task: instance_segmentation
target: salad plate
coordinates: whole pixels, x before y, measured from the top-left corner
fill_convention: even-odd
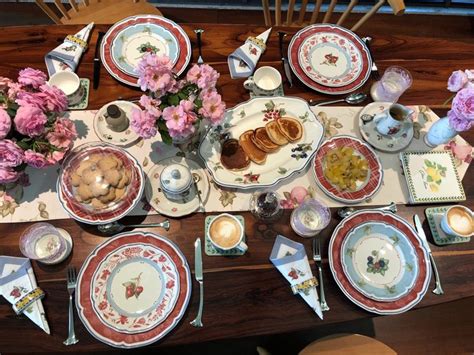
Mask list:
[[[163,17],[154,15],[137,15],[128,17],[114,24],[107,32],[104,36],[101,43],[101,60],[107,71],[116,79],[121,82],[131,86],[138,87],[137,79],[137,75],[134,70],[137,63],[141,56],[147,52],[162,53],[169,53],[174,63],[173,70],[178,76],[184,71],[190,60],[192,51],[189,38],[185,32],[179,25],[172,21]],[[119,38],[124,35],[123,40]]]
[[[270,98],[258,97],[240,104],[226,111],[224,121],[221,126],[217,126],[207,132],[200,144],[198,152],[216,183],[222,186],[241,189],[262,188],[272,186],[304,169],[310,162],[322,139],[324,130],[322,124],[318,121],[305,100],[291,97],[274,97]],[[282,117],[291,117],[300,122],[302,129],[302,137],[296,142],[280,146],[276,151],[267,155],[266,160],[263,164],[250,163],[249,167],[238,171],[226,169],[220,161],[221,153],[221,145],[220,136],[225,132],[232,138],[238,139],[244,132],[266,126],[271,120],[277,120]]]
[[[337,135],[326,141],[319,147],[313,160],[313,171],[316,182],[322,191],[332,198],[341,202],[352,204],[366,200],[372,197],[380,188],[383,180],[383,171],[381,163],[377,155],[370,146],[358,139],[347,135]],[[336,149],[341,149],[348,146],[354,150],[354,155],[362,158],[367,162],[368,170],[366,178],[361,182],[357,183],[356,189],[352,190],[348,189],[342,190],[331,182],[326,176],[326,156],[332,151]]]
[[[293,36],[288,48],[288,59],[293,72],[305,85],[312,89],[323,93],[337,95],[352,92],[362,86],[369,79],[370,75],[372,62],[369,51],[364,42],[353,32],[337,25],[327,24],[315,24],[303,28]]]
[[[354,288],[366,296],[377,301],[391,301],[396,300],[407,294],[412,289],[418,274],[418,263],[414,247],[408,241],[406,236],[399,230],[388,224],[376,222],[366,222],[358,226],[348,233],[341,247],[342,263],[344,272]]]
[[[331,271],[336,282],[345,295],[354,303],[365,310],[378,314],[385,315],[400,314],[410,309],[420,302],[426,293],[428,288],[431,277],[431,268],[428,254],[423,245],[422,241],[412,226],[402,218],[392,213],[376,210],[361,210],[342,220],[335,229],[331,237],[328,252]],[[417,272],[414,282],[409,291],[397,299],[380,301],[368,297],[357,288],[353,284],[346,274],[344,267],[344,263],[343,246],[352,231],[358,226],[368,223],[379,223],[387,225],[397,230],[406,237],[406,243],[411,246],[415,252],[417,267]]]
[[[76,304],[79,316],[88,331],[97,339],[111,346],[122,348],[133,348],[148,345],[162,338],[174,328],[182,317],[187,307],[191,292],[191,276],[188,264],[184,256],[177,246],[167,239],[156,234],[134,231],[115,235],[96,247],[85,261],[78,275],[76,293]]]

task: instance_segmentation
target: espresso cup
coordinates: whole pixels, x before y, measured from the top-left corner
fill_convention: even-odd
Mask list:
[[[55,86],[59,89],[62,90],[67,97],[69,105],[73,105],[78,104],[81,100],[84,93],[84,90],[80,82],[80,78],[75,73],[68,71],[63,71],[55,73],[51,76],[48,82],[49,86]]]
[[[244,88],[253,92],[257,96],[278,96],[278,90],[281,85],[282,81],[281,75],[278,70],[272,67],[268,66],[264,66],[259,68],[255,71],[253,76],[249,77],[244,83]]]
[[[468,208],[464,206],[460,205],[456,205],[449,208],[445,213],[442,218],[440,226],[443,231],[447,234],[452,236],[461,237],[470,237],[474,235],[474,229],[473,212]]]
[[[237,248],[244,252],[249,248],[244,241],[243,243],[244,233],[243,226],[236,217],[226,213],[224,213],[215,217],[209,225],[208,236],[211,242],[215,248],[225,251]]]
[[[405,106],[398,104],[392,104],[390,107],[374,117],[375,127],[378,132],[383,135],[393,135],[399,132],[405,120],[407,120],[413,111]]]

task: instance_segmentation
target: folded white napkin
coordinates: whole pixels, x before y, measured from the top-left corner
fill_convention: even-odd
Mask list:
[[[16,304],[32,291],[37,289],[36,279],[29,259],[25,258],[4,256],[0,256],[0,294],[9,302],[13,305],[13,309],[16,313],[20,313],[16,306]],[[45,312],[42,303],[41,299],[37,299],[27,306],[23,313],[48,334],[50,334],[49,326],[45,316]]]
[[[91,23],[74,35],[68,35],[65,39],[63,43],[50,52],[45,55],[45,60],[49,76],[51,76],[55,73],[61,71],[75,71],[78,64],[83,53],[86,49],[90,33],[95,23]]]
[[[316,286],[304,287],[315,283],[315,279],[312,272],[303,244],[295,242],[285,237],[278,235],[276,239],[271,253],[270,260],[281,273],[289,282],[294,293],[298,293],[322,320],[323,317]]]
[[[272,29],[272,27],[256,37],[248,37],[245,43],[228,56],[228,62],[230,73],[232,78],[245,78],[250,76],[255,69],[258,61],[266,48],[266,43]]]

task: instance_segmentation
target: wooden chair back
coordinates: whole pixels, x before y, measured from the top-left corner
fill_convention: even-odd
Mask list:
[[[302,0],[300,9],[296,20],[294,19],[295,9],[295,0],[288,0],[288,9],[286,15],[286,21],[282,21],[282,0],[275,0],[275,25],[280,26],[301,26],[308,24],[305,19],[307,11],[308,0]],[[381,6],[388,2],[392,9],[395,15],[403,15],[405,8],[404,0],[378,0],[376,4],[365,14],[358,21],[350,30],[355,31],[361,26],[374,14],[378,11]],[[350,0],[350,1],[345,10],[339,18],[336,24],[341,26],[356,5],[357,5],[359,0]],[[264,16],[266,26],[271,26],[272,24],[269,0],[262,0]],[[314,10],[312,11],[309,24],[314,24],[318,19],[323,0],[315,0]],[[329,23],[338,0],[330,0],[328,8],[321,23]]]
[[[36,4],[57,24],[87,24],[93,22],[97,24],[112,24],[126,17],[141,14],[152,14],[162,16],[162,14],[156,7],[144,0],[81,0],[80,2],[75,0],[69,0],[70,9],[66,9],[61,0],[54,0],[53,6],[48,5],[42,0],[35,0]]]
[[[298,353],[301,355],[337,355],[341,354],[348,355],[364,355],[368,354],[387,355],[396,355],[397,353],[391,348],[385,344],[373,338],[356,334],[338,334],[319,339],[310,344]]]

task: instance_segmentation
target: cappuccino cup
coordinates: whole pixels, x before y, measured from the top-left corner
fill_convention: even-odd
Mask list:
[[[473,212],[469,209],[464,206],[460,205],[456,205],[449,208],[445,213],[441,221],[441,229],[447,234],[452,236],[461,237],[470,237],[474,235],[474,225]]]
[[[84,94],[84,90],[80,82],[80,78],[74,72],[66,71],[61,71],[52,75],[47,83],[51,86],[55,86],[59,89],[62,90],[67,97],[69,105],[73,105],[78,104],[81,100]]]
[[[237,248],[245,252],[249,247],[243,242],[244,234],[243,228],[239,220],[235,217],[227,213],[223,213],[215,217],[209,225],[208,237],[215,248],[226,251]]]
[[[279,71],[272,67],[268,66],[264,66],[259,68],[255,71],[253,76],[249,77],[243,84],[246,89],[251,91],[257,96],[274,96],[278,95],[278,90],[282,83],[282,79]]]

